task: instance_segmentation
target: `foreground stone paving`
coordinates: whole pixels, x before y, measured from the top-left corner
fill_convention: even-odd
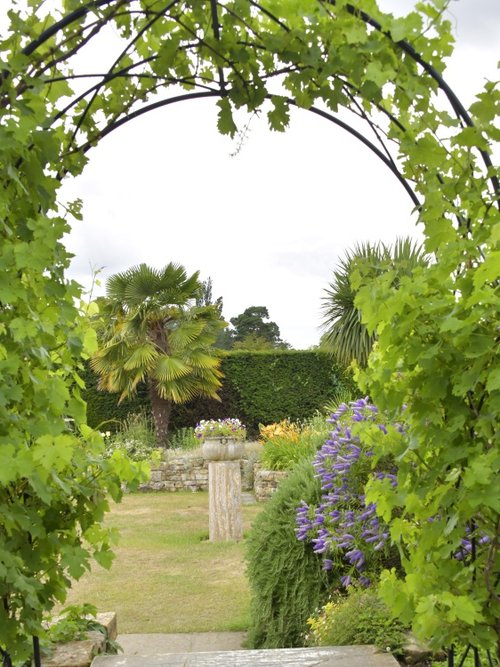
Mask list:
[[[398,663],[392,655],[380,652],[371,646],[345,646],[339,647],[280,649],[203,652],[205,653],[176,653],[142,656],[97,656],[92,663],[92,667],[398,667]]]
[[[178,653],[224,652],[228,651],[243,650],[243,644],[247,636],[246,632],[203,632],[201,633],[179,633],[123,634],[118,635],[117,642],[122,649],[122,653],[127,656],[138,655],[154,655]]]

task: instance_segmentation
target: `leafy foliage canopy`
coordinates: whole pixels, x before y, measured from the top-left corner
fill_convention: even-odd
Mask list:
[[[79,288],[63,278],[70,259],[60,240],[68,228],[67,215],[81,215],[78,201],[64,212],[55,199],[62,176],[82,172],[86,152],[108,133],[149,109],[153,93],[155,107],[182,99],[217,98],[219,131],[232,136],[237,132],[234,110],[265,111],[272,131],[287,128],[292,104],[336,121],[339,107],[363,119],[381,147],[364,140],[412,196],[425,231],[425,250],[433,256],[433,263],[401,279],[397,290],[389,289],[396,276],[390,270],[363,287],[362,266],[352,284],[360,289],[356,301],[369,332],[375,332],[379,341],[360,380],[379,407],[396,419],[405,403],[410,445],[394,448],[400,464],[397,493],[374,483],[369,493],[387,520],[394,514],[391,537],[401,548],[406,575],[386,574],[383,584],[395,612],[413,620],[416,631],[442,645],[461,637],[483,647],[497,642],[498,592],[499,498],[491,489],[499,464],[500,381],[498,324],[500,237],[497,173],[491,163],[490,148],[499,138],[500,90],[490,81],[467,112],[442,79],[445,60],[453,48],[449,22],[442,19],[444,0],[429,0],[402,19],[380,12],[374,0],[319,0],[275,1],[265,8],[251,1],[143,3],[126,0],[99,0],[76,7],[72,0],[61,0],[45,15],[43,5],[29,1],[12,6],[9,30],[1,42],[0,109],[0,216],[1,222],[0,325],[0,450],[8,464],[0,469],[0,504],[5,519],[0,532],[0,646],[18,657],[25,652],[27,635],[39,632],[42,612],[63,595],[69,574],[79,575],[92,554],[107,553],[108,540],[99,523],[106,506],[103,494],[108,490],[119,497],[118,466],[102,469],[100,440],[86,428],[78,368],[96,344],[75,304]],[[106,26],[112,26],[122,41],[114,58],[93,77],[76,79],[70,60]],[[451,556],[467,536],[476,556],[461,562]],[[381,454],[392,443],[373,438]],[[169,97],[164,95],[170,85],[185,89]],[[70,432],[66,419],[72,419],[76,429]]]

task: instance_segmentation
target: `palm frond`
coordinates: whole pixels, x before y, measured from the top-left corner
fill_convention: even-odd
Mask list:
[[[113,275],[107,280],[106,289],[107,297],[112,301],[121,303],[128,309],[145,308],[150,311],[161,309],[169,305],[185,305],[190,299],[194,299],[199,291],[200,287],[198,271],[188,277],[185,270],[181,265],[171,263],[162,269],[156,269],[143,263],[129,269],[124,272]]]
[[[186,320],[184,319],[177,322],[175,327],[171,329],[169,338],[172,346],[172,350],[179,350],[184,349],[196,342],[205,329],[206,325],[202,320]]]
[[[144,371],[151,369],[155,360],[158,356],[158,352],[153,344],[146,341],[131,351],[131,352],[127,359],[124,363],[123,366],[125,370],[134,370],[141,369]]]
[[[385,273],[391,287],[397,289],[402,276],[411,276],[418,267],[426,264],[429,259],[419,244],[408,238],[398,238],[393,247],[380,243],[375,244],[365,243],[356,245],[353,250],[347,251],[333,273],[333,279],[325,291],[322,301],[324,343],[342,364],[349,365],[354,358],[362,365],[366,365],[370,351],[376,339],[375,335],[367,330],[361,320],[361,314],[355,305],[355,298],[361,286],[354,287],[351,281],[355,272],[360,276],[364,285]]]
[[[151,373],[151,377],[161,384],[168,383],[181,378],[191,373],[191,366],[182,359],[173,356],[161,355],[157,360],[154,368]]]
[[[191,350],[186,350],[185,358],[193,369],[199,368],[206,369],[211,369],[219,367],[220,362],[219,358],[214,356],[213,354],[210,354],[202,348],[203,349],[198,349]]]
[[[171,401],[175,403],[185,403],[195,398],[199,393],[198,384],[191,375],[176,379],[176,380],[163,383],[157,383],[156,388],[158,393],[163,399]]]
[[[145,380],[145,373],[139,370],[134,374],[128,374],[124,387],[122,391],[118,402],[120,403],[124,400],[130,396],[134,395],[137,389],[137,386]]]
[[[169,304],[184,305],[190,300],[194,299],[198,296],[202,286],[199,280],[199,272],[194,272],[189,278],[183,266],[177,264],[170,263],[160,272],[158,286],[158,292],[160,296],[160,300],[165,305]]]

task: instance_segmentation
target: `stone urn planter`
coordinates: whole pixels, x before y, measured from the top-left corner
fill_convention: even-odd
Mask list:
[[[243,441],[228,437],[221,436],[219,437],[207,437],[204,442],[202,448],[204,458],[209,461],[232,461],[241,459],[243,457],[245,450],[245,446]]]
[[[202,448],[204,457],[209,463],[208,467],[209,487],[209,541],[237,541],[243,539],[243,526],[241,506],[241,472],[240,461],[246,448],[243,441],[224,436],[206,438]]]

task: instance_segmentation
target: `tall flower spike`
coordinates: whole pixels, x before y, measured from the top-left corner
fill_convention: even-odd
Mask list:
[[[359,467],[363,470],[363,461],[374,453],[360,441],[358,436],[353,435],[351,424],[365,422],[376,423],[383,433],[387,435],[387,428],[381,419],[377,409],[367,398],[361,398],[349,405],[341,404],[329,420],[332,425],[330,436],[316,455],[313,464],[323,492],[323,501],[316,509],[303,504],[297,508],[296,519],[297,524],[296,535],[302,541],[310,541],[315,552],[324,555],[324,569],[331,569],[341,556],[350,573],[342,577],[343,585],[348,586],[356,579],[367,586],[370,580],[365,571],[370,561],[387,546],[388,532],[376,514],[376,506],[372,503],[366,505],[364,493],[359,494],[359,482],[356,478]],[[375,474],[378,479],[389,479],[392,486],[396,486],[396,476],[390,472],[380,471]],[[337,559],[332,559],[334,553]]]

